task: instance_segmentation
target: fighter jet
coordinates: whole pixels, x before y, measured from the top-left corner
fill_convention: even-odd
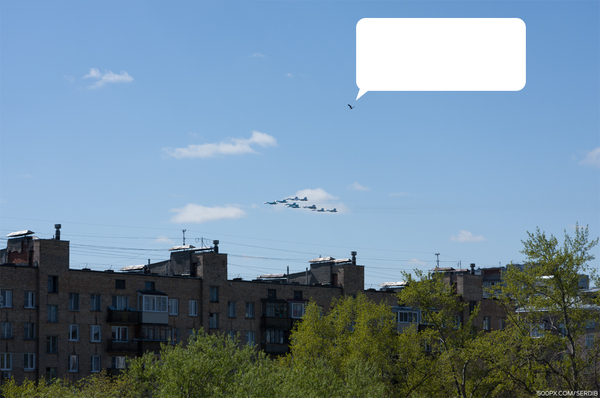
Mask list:
[[[307,197],[302,198],[304,199],[296,199],[299,201],[308,201]]]
[[[287,203],[287,200],[285,199],[283,200],[276,200],[276,203]]]
[[[325,210],[328,212],[335,212],[333,213],[337,212],[336,208],[335,208],[331,210],[327,209],[329,210]]]
[[[275,205],[278,203],[275,201],[273,202],[264,202],[264,204]]]
[[[312,204],[314,205],[308,206],[303,206],[303,208],[311,209],[312,210],[316,210],[316,205]]]
[[[318,210],[316,211],[318,212],[325,212],[325,210],[326,209],[322,208]]]
[[[292,208],[299,208],[299,205],[295,204],[297,203],[294,203],[290,204],[286,204],[287,207]]]

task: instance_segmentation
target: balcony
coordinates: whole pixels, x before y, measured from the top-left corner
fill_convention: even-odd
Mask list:
[[[108,314],[107,323],[137,324],[140,323],[140,313],[137,311],[125,310],[121,310],[111,309],[115,307],[109,307]]]
[[[287,353],[288,351],[288,345],[284,344],[264,343],[262,344],[262,348],[267,354],[274,355],[283,355]]]
[[[145,311],[141,312],[141,323],[158,324],[168,324],[169,316],[167,312],[156,312]]]
[[[143,353],[150,352],[156,354],[160,353],[161,344],[165,344],[169,343],[167,341],[149,340],[140,340],[139,343],[140,350],[140,354],[145,354]]]
[[[276,329],[291,330],[292,326],[292,322],[291,318],[266,317],[262,317],[261,322],[261,329]]]
[[[137,353],[139,350],[139,342],[136,340],[130,340],[122,341],[118,340],[108,339],[107,352],[118,353]]]

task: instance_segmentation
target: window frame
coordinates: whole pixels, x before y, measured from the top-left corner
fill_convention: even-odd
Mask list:
[[[123,311],[127,310],[129,306],[129,296],[117,295],[113,295],[112,298],[112,305],[116,310]]]
[[[12,358],[12,353],[0,353],[0,370],[3,371],[12,371],[12,363],[13,365]]]
[[[255,317],[255,303],[253,302],[246,302],[246,311],[245,318],[250,319],[254,319]]]
[[[70,291],[69,296],[69,311],[79,311],[80,308],[79,293],[71,293]]]
[[[101,295],[99,294],[90,294],[90,311],[94,312],[98,312],[102,311],[101,300]]]
[[[90,342],[95,343],[101,343],[101,329],[102,331],[101,325],[90,325]],[[94,339],[95,334],[96,335],[96,333],[98,338],[96,339]],[[96,331],[97,333],[94,332]]]
[[[35,340],[35,323],[29,322],[24,322],[24,328],[23,339],[27,341],[34,340]]]
[[[142,295],[142,311],[145,312],[164,313],[168,313],[168,296],[156,295]]]
[[[245,344],[250,346],[254,346],[256,344],[255,341],[255,331],[246,331],[245,336]],[[250,339],[248,338],[251,337]]]
[[[79,355],[75,354],[72,354],[68,356],[68,372],[71,373],[77,373],[78,371],[79,359]]]
[[[228,302],[228,306],[227,310],[228,318],[236,318],[236,302]]]
[[[47,322],[50,323],[58,323],[58,305],[54,305],[50,304],[48,305],[47,306]]]
[[[58,336],[52,335],[47,335],[46,338],[46,353],[49,354],[57,354],[58,352]]]
[[[297,303],[293,302],[292,304],[291,302],[291,318],[296,319],[301,319],[303,316],[305,312],[305,303]],[[302,313],[298,316],[296,307],[297,307],[300,306],[301,308],[300,312]]]
[[[127,367],[127,362],[126,364],[127,357],[125,356],[111,356],[111,369],[119,369],[119,370],[128,368]]]
[[[47,292],[50,294],[58,294],[58,276],[54,275],[48,275],[47,280]]]
[[[129,334],[129,327],[127,326],[112,326],[111,329],[111,335],[112,341],[119,342],[126,342],[130,340],[128,340]]]
[[[217,286],[210,286],[209,289],[209,302],[214,302],[212,303],[219,302],[219,287]]]
[[[0,305],[0,308],[12,308],[13,304],[13,299],[12,290],[2,289],[1,288],[0,296],[1,294],[2,301],[2,305]]]
[[[209,329],[219,329],[219,313],[209,313]]]
[[[486,331],[491,331],[491,317],[487,316],[484,316],[483,321],[483,330]]]
[[[12,322],[1,322],[0,325],[0,339],[14,339]]]
[[[192,316],[197,317],[198,315],[198,300],[189,300],[188,305],[188,312],[189,316]]]
[[[34,309],[36,308],[35,303],[35,292],[33,291],[25,291],[24,294],[24,308],[29,309]]]
[[[168,301],[168,311],[169,315],[175,315],[173,316],[179,315],[178,308],[179,308],[178,303],[179,300],[175,298],[171,299],[171,297]]]
[[[90,373],[97,373],[101,371],[101,362],[102,357],[100,356],[91,356],[90,371]]]
[[[79,331],[79,325],[77,324],[69,324],[69,329],[68,327],[69,332],[68,337],[68,341],[79,341],[79,336],[80,338]]]
[[[36,368],[35,353],[24,353],[24,361],[23,370],[26,371],[35,371]],[[27,365],[32,365],[30,366]]]

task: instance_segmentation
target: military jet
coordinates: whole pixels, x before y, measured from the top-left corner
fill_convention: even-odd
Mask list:
[[[294,203],[290,204],[286,204],[287,207],[292,208],[299,208],[299,205],[295,204],[297,203]]]
[[[325,209],[323,208],[320,209],[315,211],[320,212],[325,212]]]
[[[264,204],[275,205],[278,203],[275,201],[273,202],[264,202]]]
[[[312,204],[314,205],[308,206],[303,206],[303,208],[311,209],[312,210],[316,210],[316,205]]]
[[[333,213],[337,212],[337,209],[335,208],[331,210],[329,210],[329,209],[325,211],[330,212],[335,212]]]
[[[285,199],[283,200],[277,200],[274,202],[279,203],[287,203],[287,200]]]
[[[308,201],[307,197],[305,197],[301,199],[297,199],[295,200],[302,201]]]

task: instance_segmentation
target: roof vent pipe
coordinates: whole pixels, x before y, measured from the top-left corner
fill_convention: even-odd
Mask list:
[[[471,275],[475,275],[475,263],[471,263],[470,265],[471,271],[470,270]]]
[[[351,253],[352,259],[352,265],[356,265],[356,257],[357,253],[356,251],[352,251]]]
[[[213,245],[214,245],[213,249],[214,253],[219,253],[218,244],[219,244],[219,240],[213,240]]]
[[[55,230],[56,228],[55,236],[55,240],[60,240],[60,232],[61,224],[55,224]]]

